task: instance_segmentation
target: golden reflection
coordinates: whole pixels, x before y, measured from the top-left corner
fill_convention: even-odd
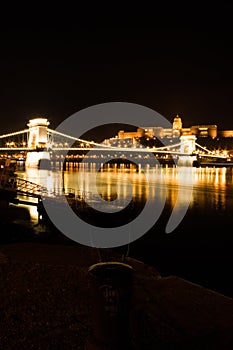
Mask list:
[[[38,214],[37,207],[35,206],[29,206],[29,213],[32,221],[36,223],[38,222]]]
[[[101,170],[97,173],[98,165],[94,163],[91,164],[79,163],[76,168],[70,168],[63,172],[60,170],[51,171],[34,169],[26,169],[26,171],[20,171],[18,175],[28,180],[46,187],[51,192],[62,188],[69,189],[80,190],[86,192],[90,192],[97,187],[98,193],[105,193],[108,198],[114,198],[117,193],[117,198],[124,199],[128,198],[129,194],[138,200],[149,197],[158,201],[163,199],[165,193],[167,203],[174,207],[178,199],[180,206],[185,205],[189,202],[191,206],[201,207],[204,206],[211,206],[218,210],[225,210],[227,197],[233,197],[233,170],[230,168],[177,168],[161,167],[157,166],[153,167],[146,166],[144,169],[140,165],[137,170],[134,165],[126,166],[123,164],[119,165],[115,164],[104,168],[102,163]],[[30,210],[35,218],[35,206]]]

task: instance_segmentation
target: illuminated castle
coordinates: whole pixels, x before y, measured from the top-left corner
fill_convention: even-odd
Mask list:
[[[144,136],[152,138],[178,138],[182,136],[186,136],[205,137],[210,137],[214,139],[222,133],[220,131],[218,135],[217,125],[195,125],[188,128],[183,128],[182,120],[178,114],[173,118],[172,128],[164,128],[161,126],[143,126],[139,128],[134,132],[129,132],[122,130],[119,131],[117,136],[111,139],[105,140],[105,144],[110,144],[116,146],[122,146],[124,147],[127,142],[128,146],[135,143],[135,140]],[[233,132],[227,131],[227,135],[232,135],[233,137]]]
[[[145,135],[149,137],[153,137],[164,138],[164,137],[173,138],[180,137],[182,133],[182,121],[178,114],[177,114],[175,118],[173,120],[172,128],[165,128],[157,126],[146,126],[142,128],[145,130]]]
[[[182,121],[178,114],[177,115],[174,119],[173,121],[172,136],[175,137],[179,137],[181,135],[182,131]]]
[[[177,138],[181,136],[184,136],[193,135],[197,137],[210,137],[214,139],[218,136],[217,125],[195,125],[188,128],[183,128],[182,121],[183,120],[177,114],[176,116],[173,120],[172,128],[170,129],[165,128],[161,127],[152,127],[154,126],[146,127],[142,127],[145,131],[145,135],[147,135],[150,137],[157,137],[162,138],[166,137],[171,138]]]

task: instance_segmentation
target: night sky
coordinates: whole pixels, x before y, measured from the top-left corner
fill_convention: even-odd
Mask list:
[[[17,16],[17,9],[10,21],[1,22],[0,43],[0,115],[1,119],[0,134],[9,131],[14,131],[24,128],[28,119],[38,116],[47,117],[51,122],[51,127],[54,128],[67,117],[81,109],[99,103],[115,101],[133,102],[147,106],[160,113],[171,121],[177,113],[182,117],[184,126],[188,127],[193,124],[208,123],[217,124],[220,129],[233,129],[233,52],[232,5],[224,4],[219,7],[182,8],[170,7],[166,3],[163,8],[143,11],[138,7],[137,11],[111,8],[108,13],[96,14],[94,9],[89,12],[82,9],[60,8],[59,14],[51,15],[42,9],[33,11],[36,15]]]

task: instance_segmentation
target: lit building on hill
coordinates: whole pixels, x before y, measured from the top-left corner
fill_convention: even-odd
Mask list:
[[[197,137],[207,137],[216,138],[218,133],[217,130],[217,125],[194,125],[196,126],[191,126],[190,130],[190,134],[193,135],[194,135]]]
[[[166,128],[155,126],[157,127],[151,126],[143,126],[143,128],[145,131],[145,135],[149,137],[168,138],[176,138],[181,136],[182,132],[182,121],[178,114],[176,116],[173,121],[172,128]]]
[[[135,131],[134,132],[121,130],[117,133],[119,134],[113,138],[104,141],[106,145],[110,145],[116,147],[135,147],[138,143],[138,139],[142,137],[163,139],[164,138],[178,138],[182,136],[194,136],[197,138],[209,138],[214,139],[219,138],[233,138],[233,130],[228,130],[218,131],[217,125],[211,124],[206,124],[194,125],[190,127],[184,128],[183,125],[182,120],[178,114],[177,114],[175,118],[173,119],[172,128],[164,128],[161,126],[142,126]]]
[[[152,138],[155,137],[163,138],[164,136],[164,128],[162,127],[156,127],[150,126],[152,127],[143,127],[143,128],[145,131],[145,135]]]
[[[172,132],[173,137],[179,137],[181,135],[182,131],[182,121],[180,117],[179,116],[178,114],[174,119],[173,121],[173,125]]]
[[[183,120],[177,114],[176,116],[173,120],[172,129],[168,129],[160,127],[154,127],[152,126],[148,127],[144,127],[145,133],[147,135],[150,137],[154,137],[152,136],[163,138],[165,137],[170,138],[177,138],[181,136],[194,135],[197,137],[207,137],[216,138],[218,134],[217,127],[217,125],[195,125],[188,128],[183,128],[182,121]]]
[[[218,137],[223,138],[232,138],[233,136],[233,130],[220,130],[222,131],[218,131]]]
[[[145,130],[142,128],[138,128],[136,132],[125,132],[124,130],[120,130],[118,133],[118,135],[112,138],[108,139],[107,139],[103,142],[107,145],[114,147],[122,147],[120,148],[127,147],[136,147],[137,143],[138,144],[137,140],[145,135]]]
[[[142,128],[138,128],[136,132],[125,132],[124,130],[120,130],[118,133],[118,139],[133,138],[139,138],[144,136],[145,132],[146,131]]]

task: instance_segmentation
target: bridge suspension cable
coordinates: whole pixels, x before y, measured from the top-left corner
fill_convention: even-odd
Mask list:
[[[209,154],[213,155],[214,152],[209,150],[206,148],[202,146],[195,142],[195,145],[203,150]]]
[[[25,133],[28,133],[29,131],[29,129],[25,129],[23,130],[7,134],[1,135],[0,134],[0,138],[4,138],[13,136]]]
[[[171,145],[163,146],[161,147],[157,147],[156,150],[161,150],[173,148],[180,146],[182,143],[183,142],[179,142],[179,143]]]
[[[207,157],[205,156],[210,156],[214,158],[219,158],[226,159],[229,157],[222,155],[218,155],[214,154],[214,152],[209,150],[195,142],[196,146],[202,149],[206,152],[207,152],[207,155],[203,154],[205,155],[202,154],[201,156],[203,157],[203,156]]]
[[[57,135],[65,137],[75,141],[78,141],[84,143],[88,143],[88,144],[100,147],[108,148],[112,148],[114,147],[104,145],[102,144],[97,143],[93,141],[89,141],[85,140],[75,137],[71,136],[67,134],[62,133],[51,129],[48,129],[48,133],[49,132],[52,134],[57,134]]]

